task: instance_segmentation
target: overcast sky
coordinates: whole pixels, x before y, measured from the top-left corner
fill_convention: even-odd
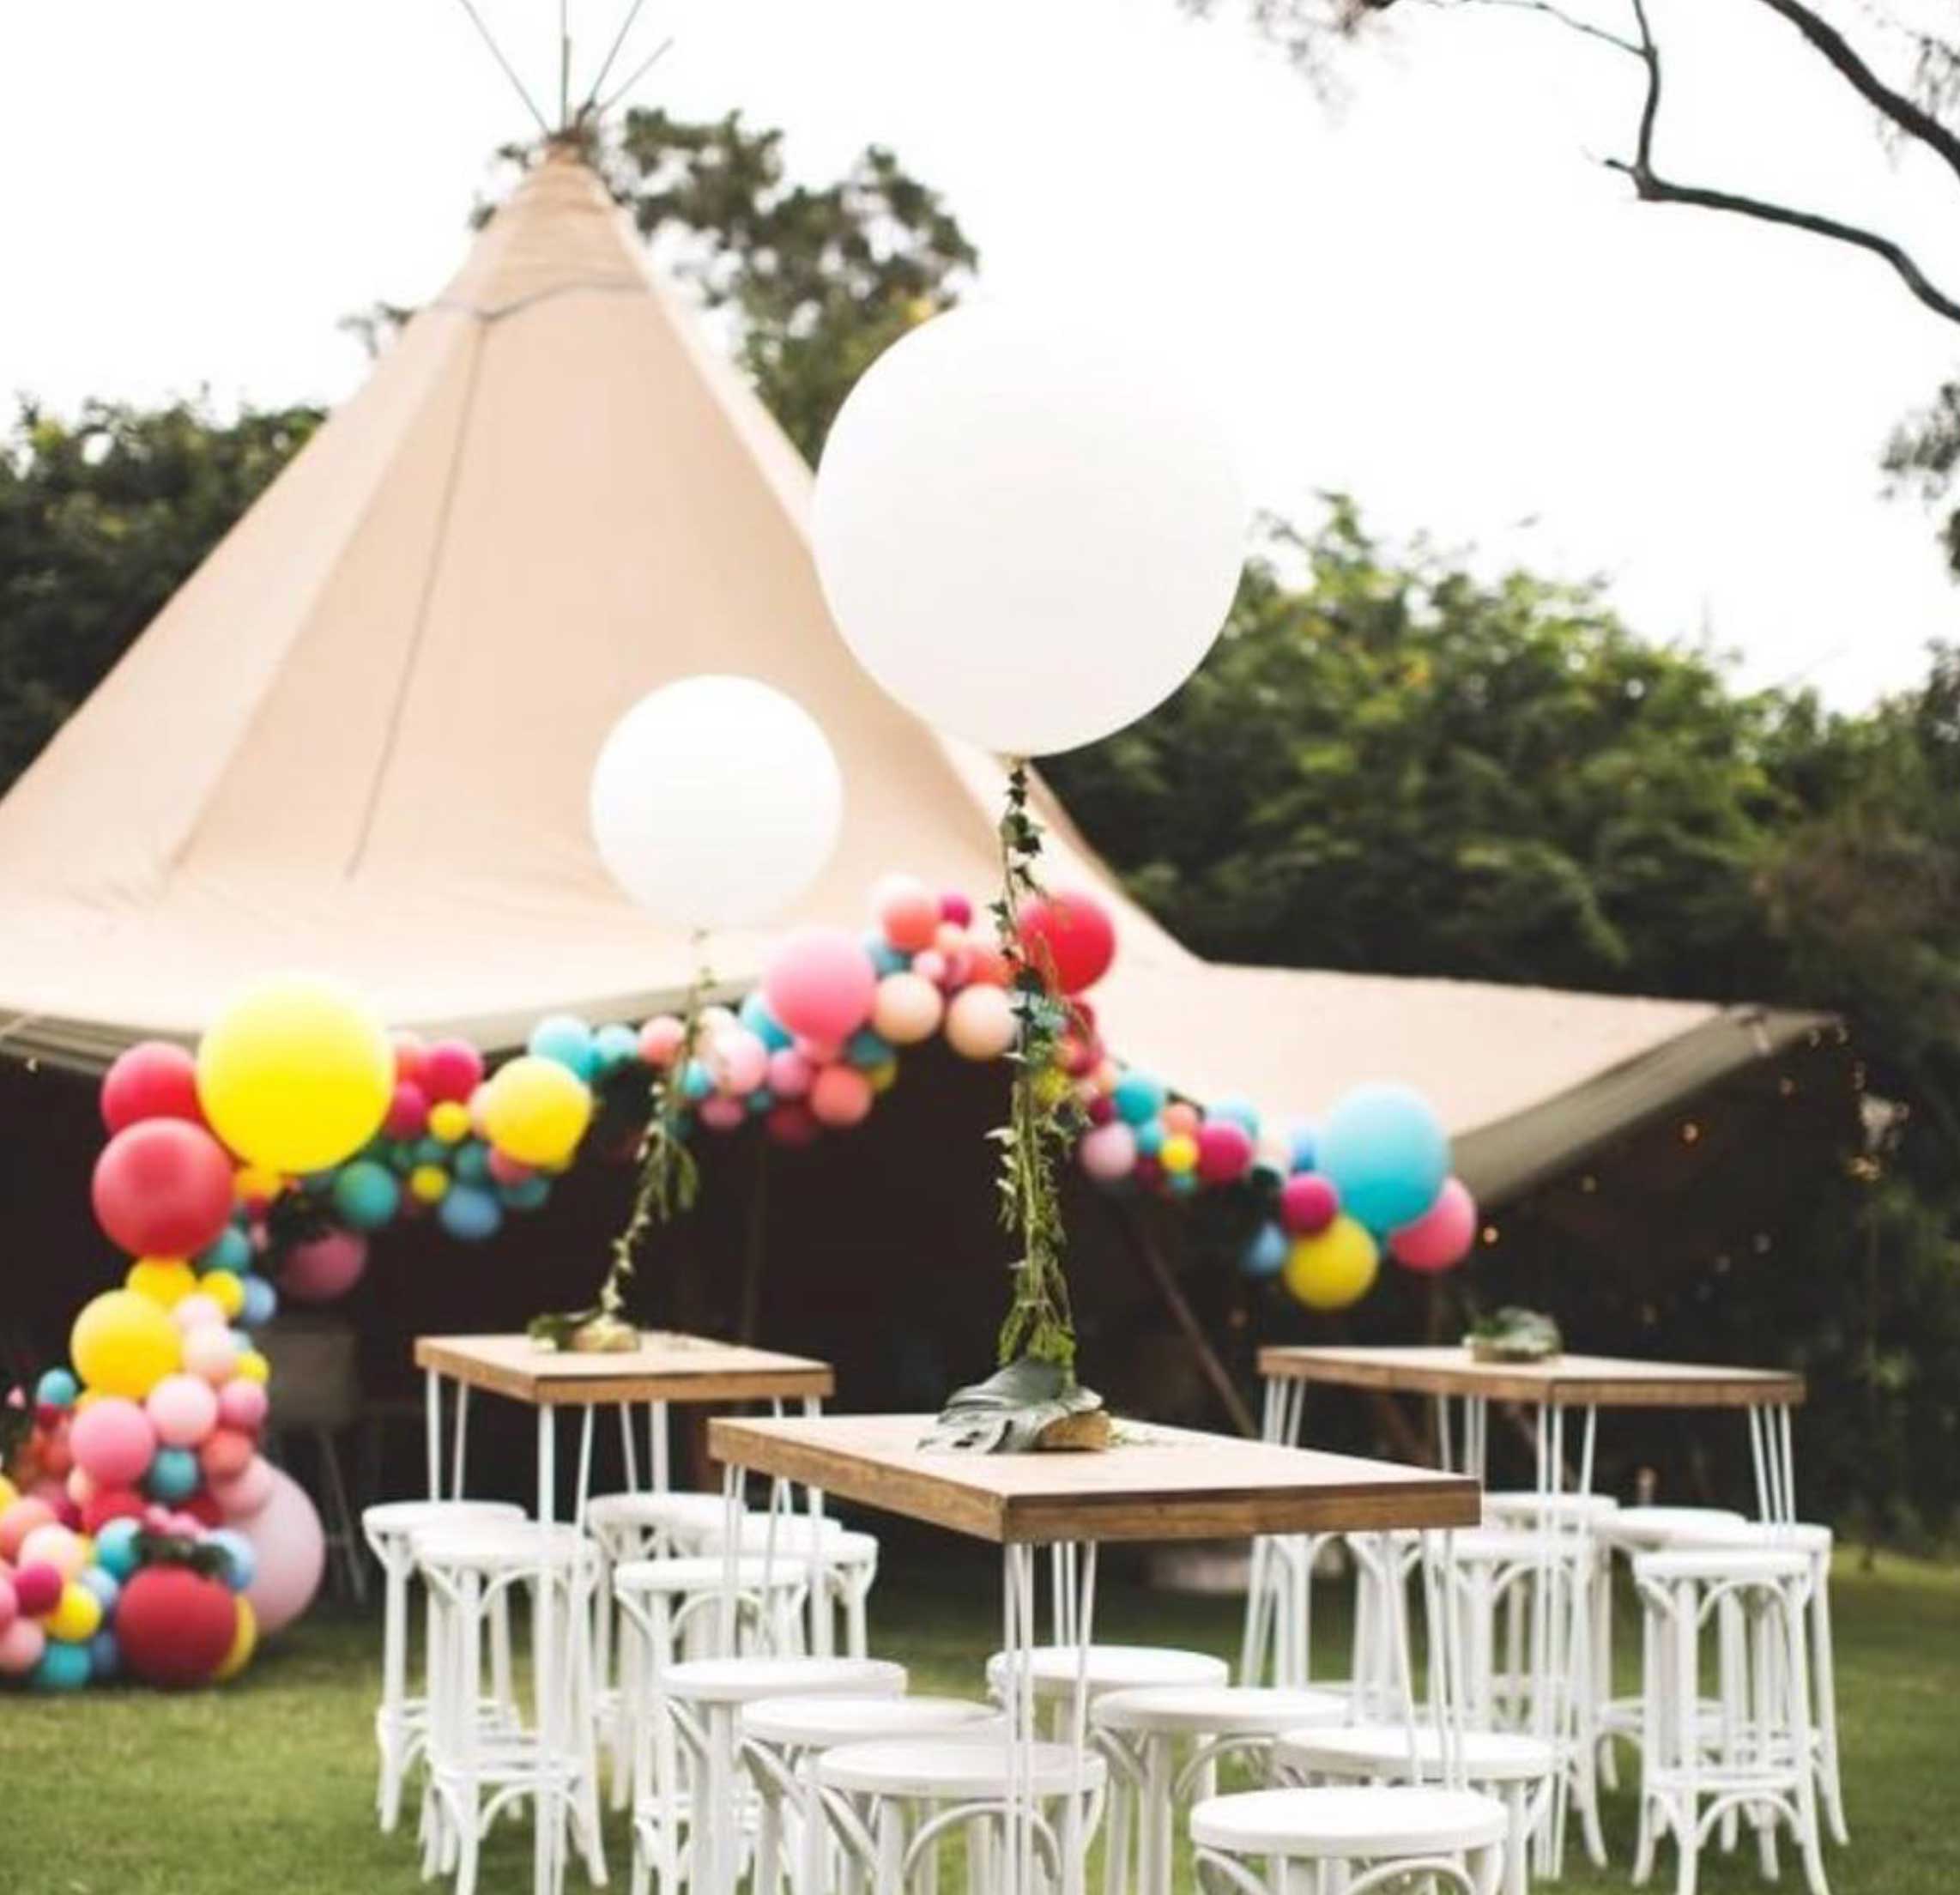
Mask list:
[[[701,116],[734,107],[787,130],[792,167],[822,180],[874,140],[943,192],[981,248],[989,294],[1089,298],[1116,319],[1169,320],[1225,378],[1260,502],[1302,514],[1318,489],[1349,489],[1378,525],[1566,576],[1605,575],[1624,613],[1646,634],[1737,648],[1750,681],[1805,678],[1847,706],[1914,678],[1927,639],[1960,635],[1960,609],[1916,504],[1884,500],[1876,457],[1889,427],[1960,364],[1960,335],[1909,302],[1880,264],[1812,241],[1683,209],[1637,207],[1595,159],[1625,146],[1639,92],[1632,64],[1534,19],[1410,17],[1392,45],[1346,64],[1350,98],[1334,112],[1240,27],[1190,23],[1169,0],[646,0],[636,45],[678,37],[634,98]],[[528,123],[454,1],[65,0],[0,13],[0,384],[66,405],[90,394],[148,399],[207,384],[221,401],[336,400],[366,367],[336,319],[376,300],[420,300],[455,268],[488,150]],[[1960,191],[1931,166],[1884,159],[1866,123],[1788,29],[1745,0],[1655,0],[1673,61],[1661,156],[1676,176],[1790,194],[1885,222],[1960,282]],[[541,95],[555,89],[556,0],[480,0],[481,10]],[[626,0],[570,0],[579,72],[596,63]]]

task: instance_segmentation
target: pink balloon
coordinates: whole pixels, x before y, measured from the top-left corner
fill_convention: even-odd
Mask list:
[[[120,1396],[104,1396],[76,1415],[71,1429],[70,1442],[76,1464],[102,1486],[133,1486],[148,1468],[157,1446],[157,1432],[142,1405]]]
[[[261,1634],[270,1636],[287,1627],[305,1611],[318,1589],[324,1565],[324,1541],[318,1514],[307,1494],[289,1475],[259,1461],[270,1475],[270,1492],[264,1504],[237,1526],[256,1556],[256,1573],[245,1595],[252,1606]]]
[[[199,1450],[199,1463],[207,1480],[214,1485],[233,1480],[242,1475],[256,1456],[256,1448],[251,1436],[234,1429],[221,1427],[214,1431]]]
[[[46,1636],[43,1627],[33,1619],[23,1616],[15,1618],[0,1635],[0,1675],[23,1676],[35,1668],[45,1648]]]
[[[735,1129],[745,1123],[747,1114],[741,1099],[722,1094],[711,1096],[703,1100],[697,1109],[701,1123],[711,1129],[724,1132]]]
[[[233,1523],[251,1517],[268,1504],[275,1491],[274,1468],[263,1456],[255,1456],[238,1476],[215,1485],[211,1492],[227,1521]]]
[[[220,1397],[209,1383],[195,1375],[174,1373],[159,1382],[146,1398],[145,1408],[158,1439],[167,1446],[189,1449],[199,1445],[218,1423],[221,1410]]]
[[[840,1043],[868,1020],[875,996],[877,976],[861,941],[841,929],[810,926],[792,932],[776,950],[765,970],[762,990],[771,1014],[789,1033]]]
[[[1018,1025],[1012,998],[1006,990],[990,985],[974,985],[963,990],[948,1005],[945,1025],[946,1038],[955,1051],[965,1058],[978,1061],[994,1060],[1004,1055],[1014,1043]]]
[[[265,1421],[269,1406],[268,1392],[263,1384],[242,1377],[227,1382],[216,1394],[216,1417],[226,1427],[254,1435]]]
[[[1207,1184],[1228,1184],[1243,1176],[1251,1163],[1255,1150],[1252,1139],[1241,1125],[1229,1119],[1207,1120],[1197,1130],[1199,1177]]]
[[[766,1082],[778,1099],[785,1101],[799,1100],[808,1093],[814,1075],[814,1067],[804,1056],[794,1048],[782,1048],[771,1054],[767,1063]]]
[[[320,1303],[330,1301],[347,1293],[364,1273],[368,1255],[366,1238],[352,1231],[336,1229],[294,1247],[287,1252],[280,1270],[279,1285],[283,1293],[300,1302]]]
[[[763,1085],[768,1068],[769,1050],[761,1039],[749,1029],[738,1026],[721,1032],[711,1049],[707,1063],[717,1086],[727,1094],[743,1095]]]
[[[1340,1212],[1339,1193],[1328,1179],[1318,1173],[1299,1172],[1287,1178],[1279,1193],[1280,1218],[1288,1232],[1296,1236],[1313,1235],[1328,1229]]]
[[[880,1036],[894,1045],[913,1044],[929,1038],[940,1026],[946,1004],[936,985],[913,972],[898,972],[888,975],[878,983],[871,1023]]]
[[[964,928],[971,924],[973,916],[972,904],[965,894],[959,891],[947,891],[940,896],[940,911],[944,919]]]
[[[1449,1269],[1462,1261],[1472,1247],[1477,1230],[1478,1211],[1473,1196],[1457,1178],[1447,1178],[1434,1204],[1423,1216],[1390,1233],[1389,1248],[1395,1259],[1412,1270],[1431,1274]]]
[[[403,1140],[420,1137],[427,1125],[430,1100],[421,1084],[403,1078],[395,1085],[383,1127],[388,1137]]]
[[[871,1084],[862,1071],[843,1063],[824,1067],[816,1075],[808,1095],[808,1109],[819,1123],[832,1128],[845,1128],[860,1123],[870,1111],[874,1096]]]
[[[10,1577],[3,1572],[0,1572],[0,1633],[3,1633],[15,1621],[18,1614],[18,1601]]]
[[[199,1291],[182,1299],[170,1312],[177,1327],[186,1335],[195,1330],[215,1328],[227,1330],[228,1323],[222,1306],[209,1294]]]
[[[1113,1120],[1095,1127],[1083,1135],[1079,1146],[1079,1158],[1083,1169],[1089,1176],[1102,1182],[1113,1182],[1128,1176],[1134,1167],[1138,1152],[1134,1129],[1123,1121]]]
[[[902,953],[915,953],[931,945],[941,917],[940,900],[924,883],[909,875],[887,875],[876,885],[872,896],[873,910],[887,943]]]
[[[468,1101],[485,1075],[481,1055],[469,1042],[448,1038],[428,1046],[425,1054],[420,1083],[429,1102]]]
[[[535,1168],[513,1159],[493,1146],[488,1151],[487,1164],[490,1177],[499,1184],[515,1185],[527,1182],[535,1173]]]
[[[640,1058],[648,1065],[663,1069],[672,1063],[681,1046],[685,1031],[683,1022],[675,1015],[662,1014],[649,1019],[641,1028],[638,1041]]]

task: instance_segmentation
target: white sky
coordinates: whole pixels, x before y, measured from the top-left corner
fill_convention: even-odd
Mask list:
[[[1587,155],[1625,149],[1638,90],[1632,64],[1533,19],[1409,17],[1392,46],[1351,66],[1352,98],[1335,113],[1239,26],[1185,21],[1170,0],[647,0],[637,41],[679,40],[634,98],[699,116],[741,105],[753,122],[786,127],[792,167],[820,180],[877,140],[943,192],[981,248],[990,294],[1088,297],[1201,336],[1236,404],[1257,499],[1301,513],[1319,488],[1352,490],[1376,524],[1567,576],[1606,574],[1620,607],[1646,634],[1739,647],[1752,682],[1802,675],[1848,706],[1915,676],[1928,638],[1960,635],[1960,609],[1916,505],[1882,499],[1876,454],[1890,427],[1960,362],[1960,335],[1910,303],[1879,263],[1808,240],[1683,209],[1640,207]],[[0,12],[0,385],[69,405],[90,394],[148,399],[207,384],[221,400],[337,399],[366,366],[335,320],[376,299],[421,300],[454,269],[489,148],[527,123],[452,0],[70,0]],[[1960,186],[1930,166],[1890,166],[1864,121],[1787,28],[1741,0],[1655,0],[1672,57],[1661,160],[1679,177],[1804,195],[1852,215],[1881,216],[1960,282]],[[555,87],[556,0],[480,0],[481,9],[540,94]],[[581,70],[596,62],[626,0],[570,0]]]

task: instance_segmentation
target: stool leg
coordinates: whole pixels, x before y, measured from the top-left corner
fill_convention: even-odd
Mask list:
[[[875,1895],[903,1895],[904,1878],[904,1827],[901,1805],[898,1798],[887,1795],[879,1798],[875,1818],[876,1855]]]
[[[382,1701],[377,1722],[380,1769],[376,1798],[379,1825],[384,1832],[392,1832],[397,1825],[405,1763],[406,1622],[408,1603],[408,1554],[404,1547],[390,1544],[384,1557],[384,1612]]]
[[[1819,1742],[1819,1771],[1824,1808],[1832,1839],[1842,1847],[1849,1842],[1843,1806],[1837,1736],[1833,1639],[1829,1598],[1830,1559],[1827,1552],[1814,1562],[1808,1613],[1812,1640],[1812,1678]]]
[[[1797,1824],[1797,1843],[1810,1895],[1828,1895],[1820,1845],[1816,1773],[1812,1762],[1812,1727],[1809,1684],[1806,1677],[1804,1624],[1806,1601],[1788,1589],[1781,1594],[1784,1657],[1788,1671],[1788,1717],[1796,1782],[1794,1799]]]
[[[1694,1583],[1684,1581],[1675,1590],[1672,1637],[1674,1661],[1673,1704],[1680,1786],[1673,1797],[1678,1855],[1677,1895],[1696,1895],[1699,1844],[1699,1763],[1697,1596]]]

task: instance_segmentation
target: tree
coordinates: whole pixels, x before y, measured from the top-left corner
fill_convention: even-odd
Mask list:
[[[1945,322],[1960,324],[1960,281],[1945,275],[1895,232],[1844,218],[1826,209],[1730,188],[1718,180],[1683,179],[1666,167],[1661,152],[1667,68],[1657,18],[1666,0],[1413,0],[1407,9],[1527,13],[1572,36],[1575,46],[1636,62],[1642,76],[1640,104],[1621,152],[1600,160],[1626,179],[1639,202],[1692,208],[1790,229],[1867,255],[1888,268],[1905,294]],[[1840,6],[1857,21],[1849,31],[1830,17],[1831,9],[1799,0],[1745,0],[1794,32],[1841,85],[1847,109],[1866,114],[1890,149],[1917,152],[1960,180],[1960,35],[1951,25],[1951,11],[1899,0]],[[1237,11],[1311,75],[1321,76],[1341,39],[1373,30],[1397,0],[1181,0],[1189,11],[1204,15]],[[1899,485],[1935,503],[1951,493],[1960,462],[1960,383],[1948,383],[1921,414],[1901,425],[1887,446],[1883,463]],[[1951,571],[1960,578],[1960,507],[1949,512],[1941,533]],[[1732,90],[1743,111],[1755,78],[1746,70],[1732,75]]]

